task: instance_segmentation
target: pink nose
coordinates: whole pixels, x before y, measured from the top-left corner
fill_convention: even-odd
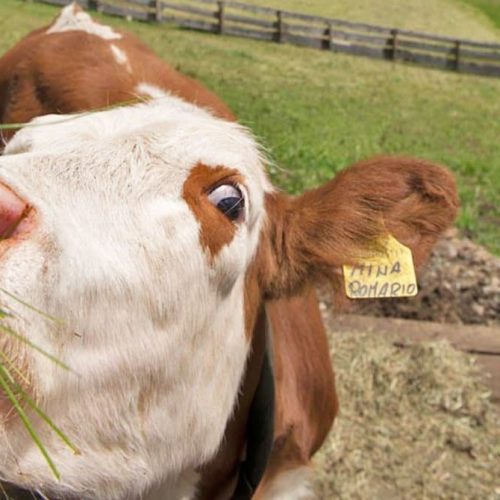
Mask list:
[[[2,184],[0,184],[0,240],[12,237],[16,232],[20,223],[29,211],[27,203],[22,200],[13,192],[9,188]]]

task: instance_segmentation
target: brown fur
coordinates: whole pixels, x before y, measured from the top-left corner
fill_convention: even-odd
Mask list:
[[[299,197],[291,197],[281,194],[267,195],[268,225],[262,236],[257,258],[261,290],[265,297],[279,299],[268,301],[267,310],[274,328],[274,365],[277,383],[277,412],[275,426],[275,444],[267,472],[257,494],[258,498],[264,497],[274,478],[288,469],[306,465],[322,443],[338,410],[338,406],[326,339],[316,298],[310,284],[324,276],[332,276],[336,294],[344,294],[339,270],[343,264],[351,263],[380,236],[388,232],[412,249],[415,265],[421,265],[427,257],[435,241],[454,219],[459,208],[453,176],[443,167],[425,161],[401,157],[377,157],[354,165],[344,170],[328,183]]]
[[[214,168],[206,166],[202,164],[198,164],[192,170],[183,187],[183,197],[191,209],[200,224],[200,244],[209,251],[211,258],[215,258],[221,249],[232,241],[236,230],[235,224],[222,214],[208,199],[208,194],[211,189],[223,183],[242,183],[241,177],[235,170],[220,166]]]
[[[338,402],[335,388],[334,375],[329,354],[329,349],[315,291],[311,286],[307,286],[301,294],[290,299],[282,299],[268,302],[267,310],[273,329],[274,370],[277,382],[276,394],[275,440],[271,457],[265,477],[257,492],[257,498],[261,498],[277,476],[289,469],[310,464],[310,459],[323,443],[332,425],[338,410]]]
[[[281,194],[268,196],[267,203],[269,218],[268,240],[262,240],[262,285],[267,297],[278,297],[295,293],[302,284],[329,275],[338,281],[338,272],[343,264],[352,263],[383,234],[390,233],[412,250],[414,262],[418,266],[424,262],[436,240],[455,218],[458,210],[458,201],[454,179],[450,172],[443,167],[427,161],[403,157],[381,156],[360,162],[342,171],[331,181],[298,197],[293,198]]]
[[[211,110],[223,118],[233,120],[234,116],[225,104],[210,91],[192,79],[178,72],[155,55],[149,48],[133,35],[122,32],[123,38],[115,40],[107,40],[79,31],[46,34],[46,28],[34,32],[15,46],[0,59],[0,123],[24,123],[39,115],[53,113],[65,113],[102,108],[116,103],[133,101],[144,97],[137,96],[136,86],[143,82],[162,88],[185,100]],[[124,51],[130,63],[131,72],[123,65],[117,63],[110,49],[111,44]],[[3,135],[7,140],[16,131],[4,131]]]
[[[411,248],[417,265],[424,261],[437,237],[453,220],[458,206],[453,178],[445,169],[431,163],[407,158],[380,157],[354,165],[323,186],[295,198],[282,194],[267,195],[266,203],[268,219],[263,231],[257,255],[246,276],[245,313],[246,330],[252,343],[252,350],[234,414],[227,426],[225,438],[218,453],[201,471],[200,499],[229,498],[237,478],[238,465],[244,452],[248,412],[256,387],[264,352],[263,306],[267,311],[273,332],[276,399],[275,442],[269,465],[257,495],[261,497],[280,473],[307,463],[321,445],[335,417],[338,405],[326,337],[312,283],[321,276],[328,275],[340,290],[340,265],[350,262],[377,237],[387,231]],[[81,32],[67,32],[47,36],[39,29],[17,45],[0,60],[0,122],[24,122],[43,113],[66,113],[98,108],[136,98],[134,90],[137,83],[146,82],[167,90],[188,101],[210,109],[219,116],[228,119],[234,118],[225,104],[200,84],[178,73],[158,58],[141,42],[131,35],[111,42]],[[235,227],[205,200],[206,189],[233,172],[222,167],[213,169],[198,164],[184,187],[184,196],[201,225],[200,241],[214,257],[232,238]],[[126,53],[130,62],[131,72],[115,61],[109,48],[110,42]]]

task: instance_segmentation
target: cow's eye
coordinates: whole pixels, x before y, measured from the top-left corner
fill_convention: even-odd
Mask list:
[[[240,221],[243,217],[244,214],[245,200],[243,195],[239,188],[231,184],[222,184],[213,189],[208,195],[208,198],[211,203],[227,217],[232,221]]]

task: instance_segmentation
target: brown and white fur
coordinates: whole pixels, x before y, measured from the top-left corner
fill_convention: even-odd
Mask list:
[[[425,259],[438,235],[455,219],[457,200],[453,178],[442,166],[410,158],[380,157],[353,165],[327,184],[295,198],[274,190],[265,173],[266,159],[249,131],[235,123],[229,109],[210,91],[166,65],[134,37],[97,23],[75,6],[68,6],[51,25],[26,37],[0,60],[0,121],[19,123],[50,113],[68,113],[93,109],[139,97],[153,97],[150,102],[73,117],[49,115],[37,118],[8,142],[0,164],[0,183],[31,209],[24,225],[0,245],[0,286],[60,320],[54,323],[5,295],[1,304],[14,314],[8,324],[71,367],[70,373],[10,337],[0,336],[0,348],[21,362],[31,381],[29,392],[82,452],[75,456],[39,421],[36,428],[61,472],[61,482],[56,481],[23,427],[5,403],[0,410],[0,480],[57,498],[230,499],[245,450],[247,417],[262,364],[265,340],[259,319],[264,306],[272,326],[276,398],[274,447],[256,499],[297,499],[310,497],[309,460],[324,440],[338,408],[325,334],[312,285],[324,275],[338,282],[338,269],[387,230],[411,248],[417,265]],[[232,221],[212,204],[209,193],[221,186],[239,187],[246,205],[240,219]],[[8,197],[0,191],[0,207]]]

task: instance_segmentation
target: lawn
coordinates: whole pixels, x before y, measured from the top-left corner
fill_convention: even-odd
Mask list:
[[[217,92],[234,110],[244,124],[248,125],[269,149],[275,162],[270,168],[274,181],[284,189],[296,192],[325,180],[350,163],[370,155],[381,153],[395,153],[416,155],[449,165],[457,175],[462,203],[459,225],[464,232],[500,255],[500,80],[444,72],[287,46],[181,30],[171,26],[152,26],[141,23],[131,23],[115,18],[106,18],[106,22],[135,32],[162,57],[184,72],[199,79]],[[376,2],[357,2],[356,9],[347,2],[276,0],[273,5],[329,15],[494,41],[498,36],[491,21],[478,10],[460,3],[446,0],[421,0],[417,9],[415,2],[386,1],[386,11]],[[50,21],[57,11],[56,7],[13,0],[1,0],[0,5],[0,51],[4,51],[29,31]]]
[[[496,40],[500,34],[494,30],[495,18],[499,21],[500,14],[500,0],[358,0],[354,1],[342,0],[243,0],[247,3],[264,6],[270,6],[286,10],[313,14],[361,22],[377,24],[384,26],[410,29],[457,37],[487,40]]]
[[[488,17],[497,29],[500,29],[500,0],[463,0],[464,2],[481,11]]]

